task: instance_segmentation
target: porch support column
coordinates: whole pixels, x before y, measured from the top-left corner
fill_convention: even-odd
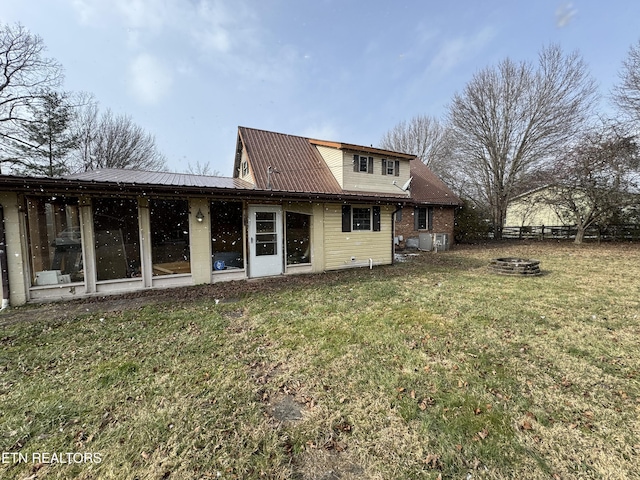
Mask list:
[[[96,269],[95,246],[95,239],[93,225],[93,215],[91,198],[84,196],[79,198],[79,209],[82,247],[85,290],[86,293],[92,293],[96,292]]]
[[[313,204],[312,209],[311,240],[312,248],[311,252],[312,272],[319,273],[325,271],[324,233],[324,204]]]
[[[28,293],[29,271],[27,265],[28,257],[27,250],[26,236],[21,233],[25,231],[23,227],[24,214],[18,211],[21,200],[15,192],[2,192],[0,195],[0,201],[4,210],[4,220],[6,247],[7,265],[9,281],[9,297],[10,305],[15,306],[21,305],[27,302],[28,298]]]
[[[211,242],[210,213],[209,200],[206,198],[189,198],[190,251],[191,273],[194,284],[212,283],[212,261]],[[198,211],[203,215],[202,222],[197,219]]]
[[[138,197],[138,207],[139,225],[141,252],[141,269],[144,288],[152,288],[153,267],[151,245],[151,235],[150,216],[149,201],[147,197]]]

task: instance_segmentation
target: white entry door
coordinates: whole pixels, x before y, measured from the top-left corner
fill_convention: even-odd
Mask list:
[[[282,218],[282,209],[278,206],[266,206],[250,205],[248,209],[249,217],[249,245],[250,253],[249,276],[255,277],[279,275],[283,273]]]

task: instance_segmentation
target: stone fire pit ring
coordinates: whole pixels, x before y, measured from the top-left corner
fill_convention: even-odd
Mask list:
[[[493,258],[488,266],[489,271],[496,274],[514,276],[537,276],[541,275],[540,267],[540,260],[534,259],[528,259],[513,257]]]

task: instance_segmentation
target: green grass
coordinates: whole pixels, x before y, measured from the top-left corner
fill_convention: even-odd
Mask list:
[[[475,478],[638,478],[640,451],[640,248],[636,245],[587,245],[537,243],[467,248],[427,255],[395,266],[318,275],[262,294],[252,294],[227,305],[208,300],[152,305],[124,312],[102,312],[6,325],[0,331],[0,452],[19,452],[30,458],[28,463],[0,462],[1,478],[235,478],[352,479]],[[532,278],[492,276],[484,269],[490,257],[507,255],[540,258],[544,276]],[[35,464],[30,457],[37,452],[99,452],[101,463]],[[298,419],[279,421],[276,412],[283,399],[291,399],[299,410]]]

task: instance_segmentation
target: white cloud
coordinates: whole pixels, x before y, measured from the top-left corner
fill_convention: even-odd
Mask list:
[[[495,37],[496,33],[492,27],[486,27],[472,37],[461,36],[447,41],[442,45],[437,53],[430,63],[429,70],[433,72],[444,73],[448,72],[465,60],[477,54]]]
[[[170,92],[173,82],[173,77],[171,71],[167,68],[156,58],[148,54],[140,54],[132,62],[129,69],[130,79],[129,85],[131,93],[140,103],[149,104],[157,104]]]
[[[558,8],[556,11],[556,23],[557,27],[561,28],[569,24],[577,13],[577,10],[574,8],[572,3],[566,3]]]

